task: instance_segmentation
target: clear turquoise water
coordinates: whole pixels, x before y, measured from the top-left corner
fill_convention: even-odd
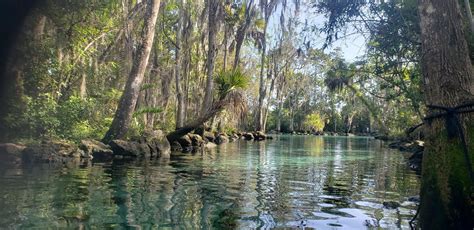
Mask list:
[[[21,166],[0,166],[0,228],[62,228],[101,229],[105,228],[122,229],[133,227],[145,229],[239,229],[299,228],[332,229],[362,229],[378,227],[392,229],[409,229],[408,223],[416,209],[415,203],[408,202],[408,197],[417,195],[419,188],[419,178],[407,167],[405,158],[401,153],[384,148],[380,142],[366,138],[297,136],[280,136],[273,140],[262,142],[240,142],[224,144],[211,151],[194,154],[179,154],[167,159],[109,164],[98,164],[60,167],[51,165]],[[383,201],[398,201],[402,206],[397,209],[384,209]]]

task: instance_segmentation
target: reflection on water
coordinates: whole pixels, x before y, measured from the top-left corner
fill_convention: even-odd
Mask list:
[[[203,154],[181,154],[165,160],[116,164],[95,164],[91,166],[60,168],[47,165],[28,167],[3,166],[0,170],[0,227],[28,228],[61,227],[86,228],[119,228],[136,227],[168,229],[195,229],[238,228],[242,229],[269,228],[296,228],[301,227],[321,229],[361,229],[374,227],[407,229],[409,220],[415,211],[415,204],[407,201],[409,197],[417,194],[419,183],[417,176],[408,169],[402,155],[395,151],[382,148],[379,142],[368,138],[281,136],[276,140],[264,142],[240,142],[226,144]],[[384,209],[382,201],[396,201],[403,205],[397,209]]]

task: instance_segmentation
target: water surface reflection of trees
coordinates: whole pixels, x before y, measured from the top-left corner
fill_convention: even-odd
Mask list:
[[[141,226],[147,228],[166,228],[173,229],[202,227],[206,229],[223,227],[256,228],[291,226],[290,222],[302,219],[319,219],[314,213],[324,213],[340,216],[349,215],[340,211],[344,208],[361,208],[375,219],[374,209],[357,205],[360,200],[378,203],[387,200],[401,201],[402,197],[417,193],[417,179],[407,168],[402,156],[397,152],[391,151],[368,139],[324,137],[281,137],[279,141],[255,142],[241,142],[223,145],[211,151],[192,154],[177,154],[166,160],[150,160],[60,169],[44,167],[18,168],[2,171],[1,183],[7,186],[0,189],[3,195],[2,204],[9,211],[0,211],[1,222],[2,226],[14,225],[26,228],[37,226],[39,222],[45,226],[88,228],[92,226],[109,228]],[[402,218],[397,213],[382,213],[385,218]],[[8,181],[8,176],[14,176],[16,180]]]

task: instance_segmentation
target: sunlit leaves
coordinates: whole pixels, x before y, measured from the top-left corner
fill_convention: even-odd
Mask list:
[[[318,113],[314,113],[307,115],[305,118],[304,125],[311,129],[311,130],[319,132],[323,131],[323,130],[325,126],[325,118],[323,117]]]

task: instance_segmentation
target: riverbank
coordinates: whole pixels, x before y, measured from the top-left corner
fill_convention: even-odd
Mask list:
[[[129,140],[123,140],[119,139],[113,140],[106,144],[96,140],[90,139],[81,140],[79,144],[66,140],[43,140],[26,144],[20,143],[0,143],[0,162],[10,162],[16,164],[27,163],[65,163],[79,161],[84,161],[105,162],[115,160],[123,160],[141,158],[169,158],[173,152],[195,152],[207,148],[212,148],[218,145],[236,141],[241,139],[248,141],[262,141],[273,138],[261,132],[234,132],[229,134],[216,132],[204,131],[200,134],[194,133],[187,134],[177,139],[170,142],[162,131],[157,130],[149,132],[145,132],[142,136],[130,138]]]

